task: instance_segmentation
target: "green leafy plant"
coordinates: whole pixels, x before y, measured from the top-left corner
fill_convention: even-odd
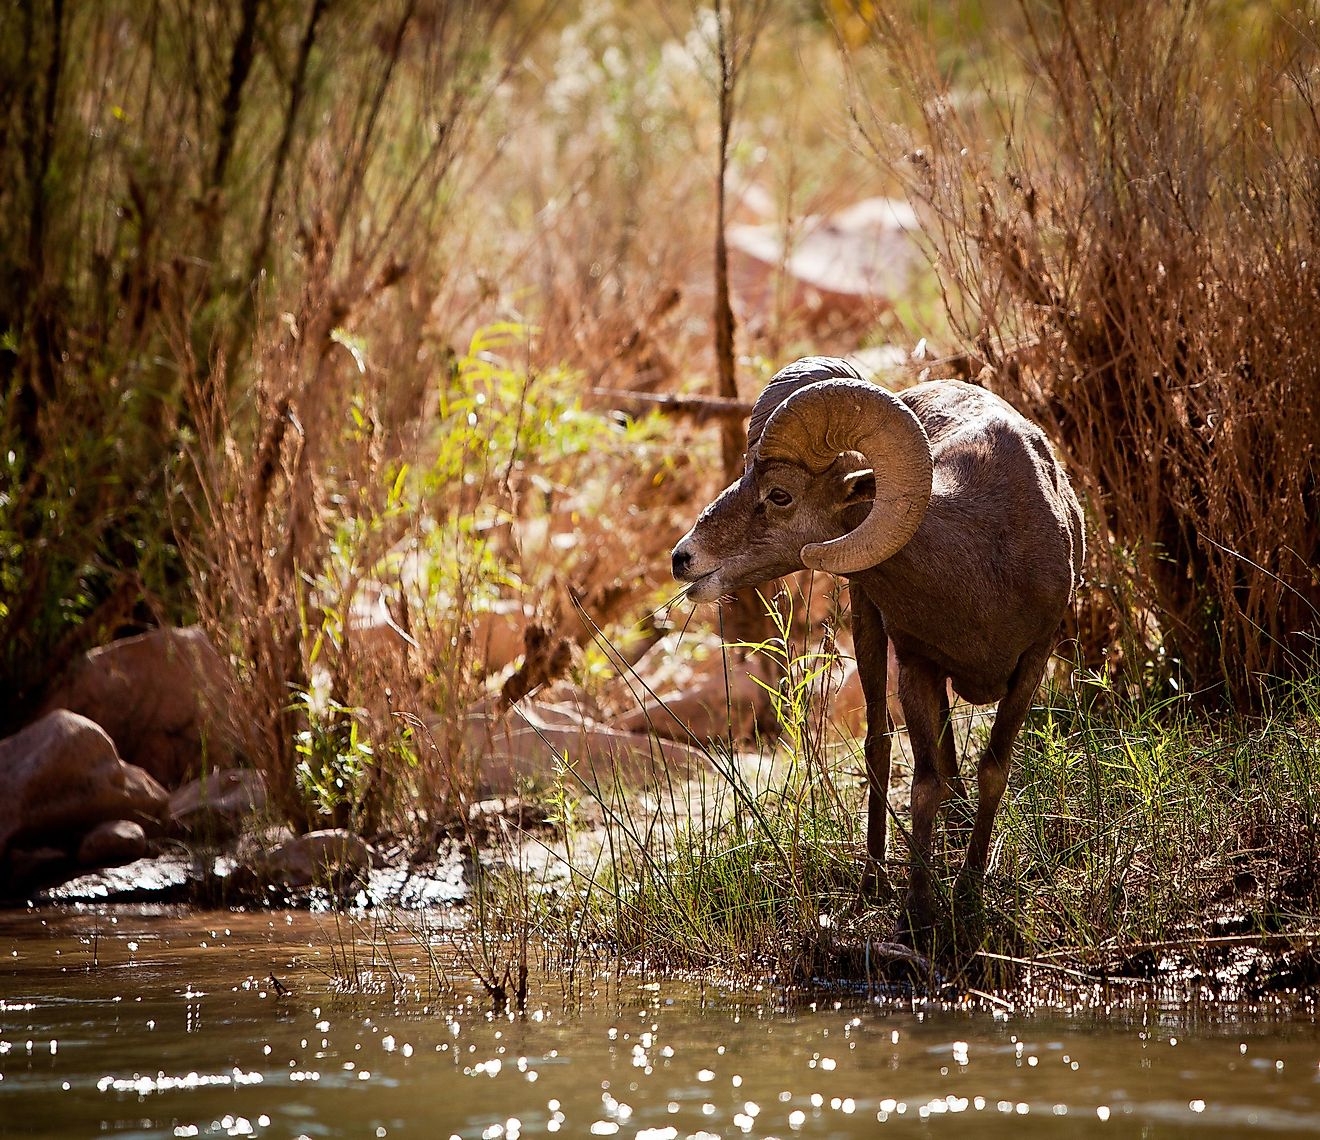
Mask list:
[[[338,826],[362,827],[375,766],[374,746],[367,738],[362,710],[346,707],[333,701],[320,702],[313,693],[300,694],[299,705],[308,725],[295,736],[295,749],[300,758],[294,772],[299,789],[317,815]]]

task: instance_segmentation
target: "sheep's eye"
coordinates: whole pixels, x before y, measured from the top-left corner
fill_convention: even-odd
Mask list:
[[[767,493],[766,500],[772,504],[781,507],[786,507],[792,504],[793,500],[792,496],[788,491],[781,488],[774,488]]]

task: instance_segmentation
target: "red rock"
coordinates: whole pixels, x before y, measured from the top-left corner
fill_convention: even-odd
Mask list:
[[[55,710],[0,744],[0,893],[13,897],[35,885],[48,885],[87,868],[76,863],[85,838],[100,825],[115,821],[130,821],[146,832],[160,833],[169,801],[165,789],[144,770],[121,761],[107,732],[87,718],[65,710]],[[55,857],[33,857],[44,848],[67,855],[67,868]]]
[[[177,787],[207,769],[230,767],[237,761],[236,734],[227,716],[233,684],[229,670],[199,627],[164,629],[117,641],[87,653],[73,666],[47,698],[43,707],[47,712],[62,707],[96,722],[109,734],[122,758],[144,769],[166,787]]]
[[[267,802],[266,787],[262,773],[252,769],[223,769],[207,773],[174,792],[169,801],[170,828],[173,833],[208,840],[223,840],[239,834],[244,820],[265,807]]]
[[[365,878],[373,863],[373,850],[363,839],[344,829],[324,829],[295,837],[266,852],[254,860],[253,870],[261,880],[296,888],[318,885],[340,885]]]
[[[102,868],[122,865],[137,861],[147,855],[147,839],[144,829],[140,824],[126,820],[113,820],[96,826],[84,836],[78,850],[77,859],[83,868]]]

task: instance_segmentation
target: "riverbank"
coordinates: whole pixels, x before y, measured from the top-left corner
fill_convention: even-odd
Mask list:
[[[1184,699],[1155,705],[1121,700],[1095,682],[1068,695],[1055,691],[1031,714],[999,822],[981,910],[962,910],[950,891],[964,839],[956,827],[941,830],[938,927],[916,963],[890,952],[901,896],[862,898],[861,787],[856,756],[846,747],[764,750],[761,755],[708,753],[710,771],[633,788],[560,779],[527,796],[481,801],[424,849],[404,836],[371,835],[374,864],[355,880],[296,889],[243,877],[225,852],[178,844],[164,857],[73,881],[44,894],[45,905],[152,901],[258,909],[290,905],[386,918],[430,911],[490,949],[489,973],[522,969],[534,942],[558,946],[562,969],[600,968],[762,981],[788,986],[903,984],[923,991],[1015,1001],[1039,988],[1117,987],[1237,998],[1320,988],[1316,845],[1320,808],[1313,791],[1320,760],[1316,686],[1296,685],[1265,718],[1208,718]],[[898,735],[890,880],[904,884],[907,756]],[[968,751],[981,728],[961,719]]]

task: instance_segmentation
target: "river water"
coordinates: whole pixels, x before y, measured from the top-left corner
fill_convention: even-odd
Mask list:
[[[840,993],[798,994],[607,976],[588,982],[534,973],[525,1016],[496,1015],[450,935],[432,931],[418,946],[418,926],[394,934],[306,913],[163,912],[123,907],[98,911],[49,909],[0,914],[0,1134],[39,1137],[456,1137],[501,1140],[547,1135],[662,1140],[692,1137],[1065,1136],[1320,1135],[1320,1028],[1305,1002],[1243,1007],[1129,998],[1106,1007],[1072,998],[1073,1009],[960,1009]],[[439,972],[451,977],[444,991],[425,992]]]

